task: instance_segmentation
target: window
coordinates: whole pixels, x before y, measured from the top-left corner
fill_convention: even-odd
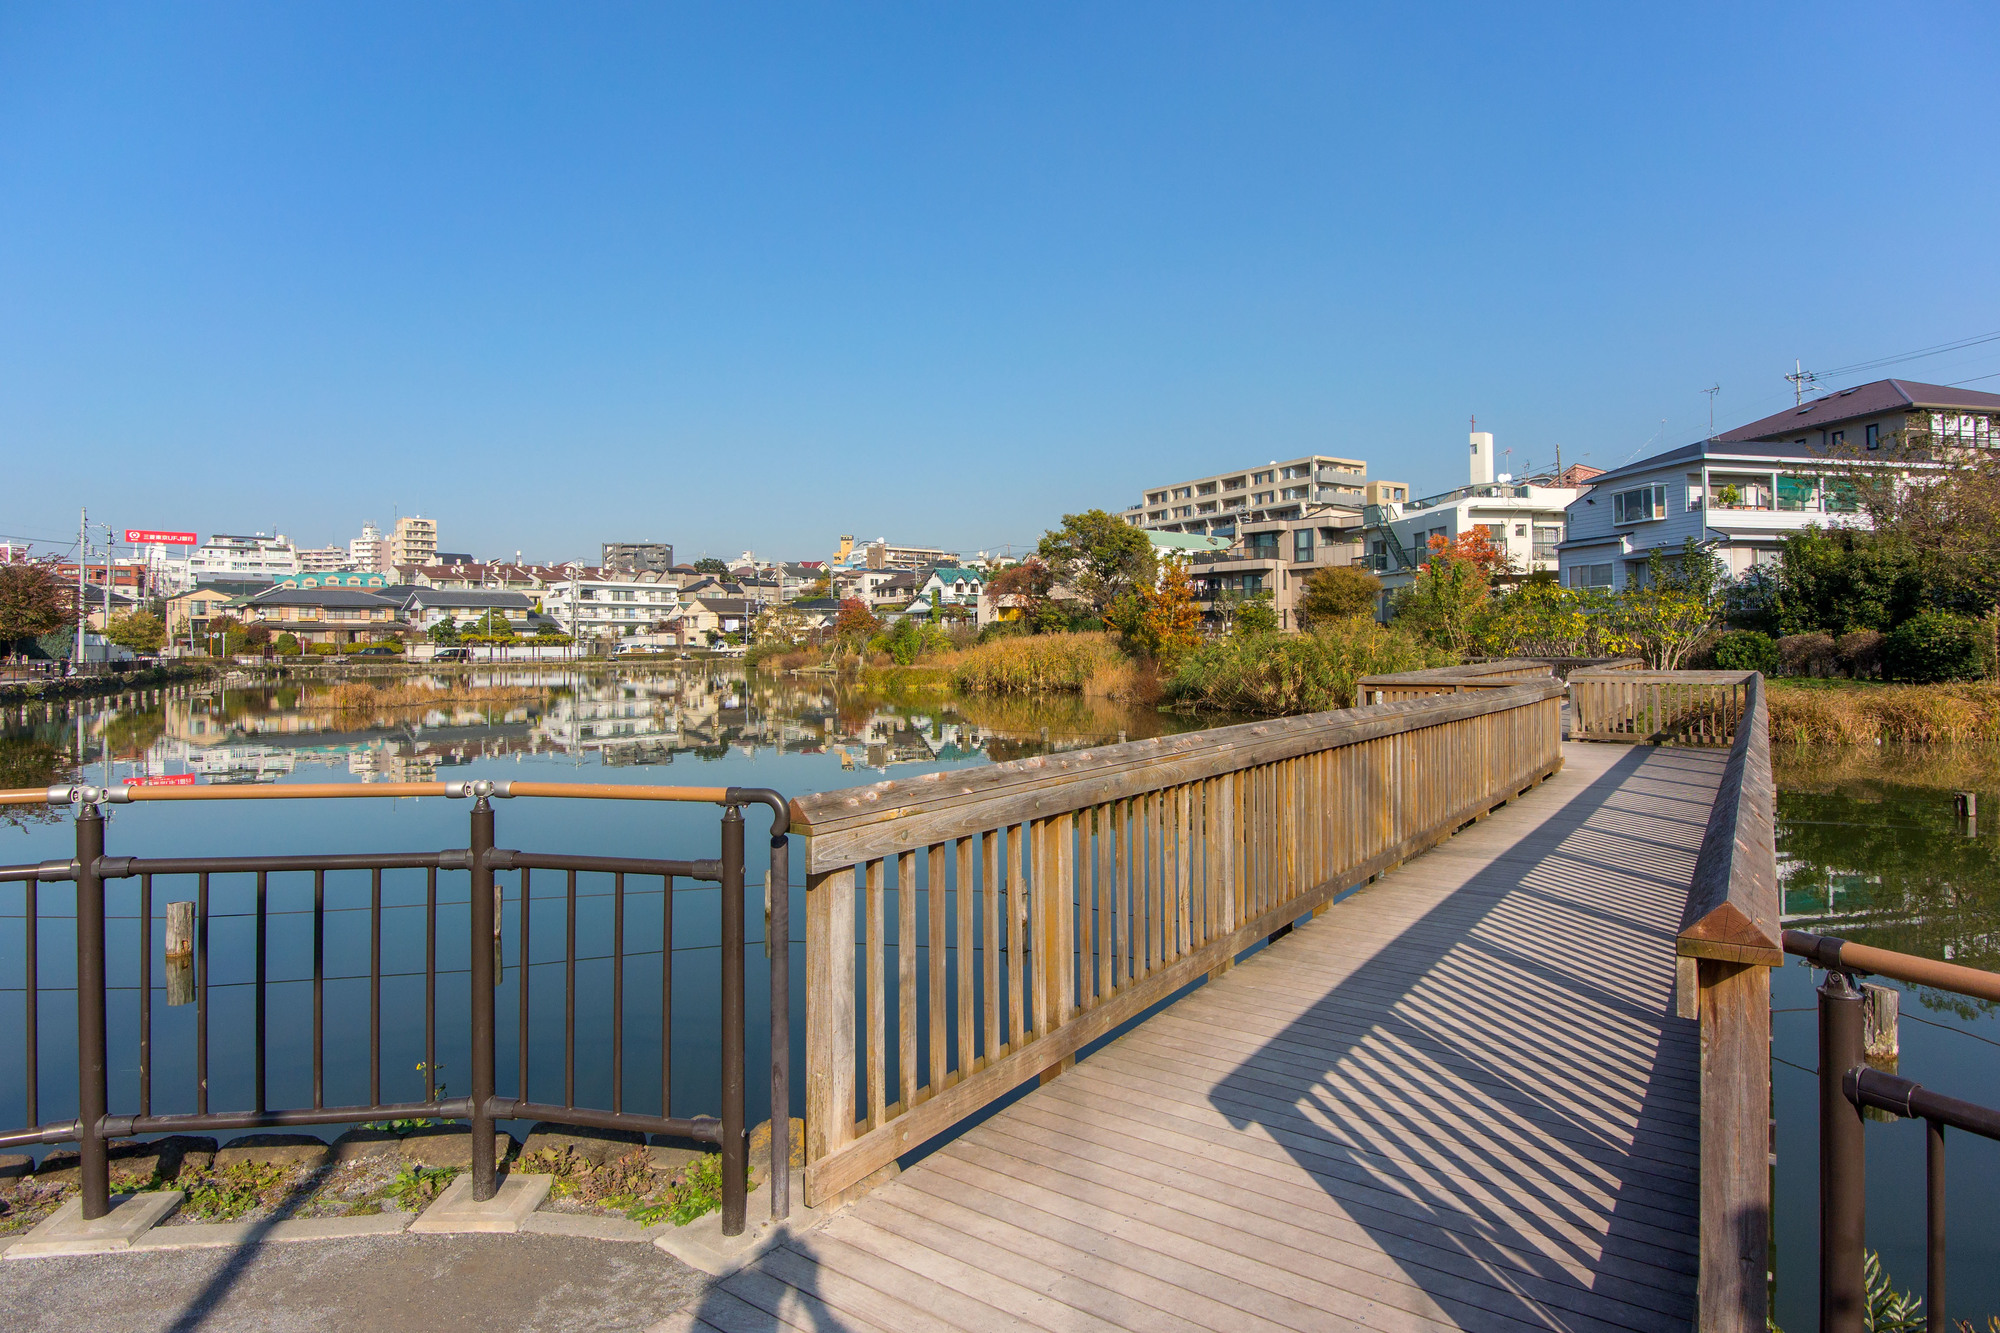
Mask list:
[[[1295,563],[1310,563],[1314,556],[1314,533],[1312,529],[1300,529],[1293,532],[1293,553],[1292,558]]]
[[[1514,528],[1514,536],[1519,537],[1526,537],[1528,534],[1528,528],[1526,524],[1516,524]]]
[[[1625,523],[1647,521],[1663,518],[1666,514],[1666,486],[1654,485],[1617,493],[1613,497],[1615,523]]]
[[[1253,559],[1278,559],[1278,546],[1280,534],[1274,531],[1246,534],[1245,544],[1249,557]]]
[[[1211,482],[1198,485],[1196,489],[1198,495],[1210,495],[1215,494],[1218,488],[1216,483]]]
[[[1223,489],[1230,490],[1243,489],[1246,484],[1246,478],[1238,477],[1225,480],[1223,484]]]
[[[1814,508],[1818,495],[1818,478],[1807,476],[1788,476],[1782,475],[1777,478],[1776,490],[1777,508],[1782,511],[1804,511]]]
[[[1853,513],[1858,511],[1859,505],[1855,483],[1845,480],[1829,479],[1825,484],[1824,507],[1825,511],[1831,513]]]
[[[1269,483],[1274,480],[1275,473],[1269,471],[1259,472],[1254,474],[1252,479],[1254,483],[1259,484]]]
[[[1309,487],[1289,487],[1284,489],[1282,497],[1286,500],[1301,500],[1307,498]]]
[[[1829,433],[1829,445],[1833,448],[1838,448],[1844,446],[1844,431],[1836,430]]]
[[[1869,450],[1879,450],[1879,424],[1870,424],[1865,427],[1865,448]]]
[[[1579,589],[1584,588],[1611,587],[1613,580],[1613,565],[1607,562],[1595,564],[1572,566],[1570,570],[1570,587]]]

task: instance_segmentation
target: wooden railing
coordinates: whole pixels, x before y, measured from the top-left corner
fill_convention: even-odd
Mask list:
[[[1677,1012],[1700,1023],[1700,1208],[1698,1329],[1762,1333],[1766,1325],[1770,1214],[1770,968],[1784,965],[1774,831],[1774,796],[1762,675],[1746,672],[1740,684],[1742,706],[1730,756],[1704,836],[1677,940]],[[1716,677],[1733,673],[1674,673]]]
[[[1748,705],[1748,682],[1753,673],[1737,671],[1655,671],[1596,668],[1571,672],[1568,679],[1572,710],[1571,738],[1588,741],[1728,745],[1734,740]]]
[[[1356,701],[1366,704],[1394,702],[1473,690],[1506,688],[1524,681],[1551,679],[1551,671],[1547,663],[1523,659],[1507,659],[1488,662],[1433,668],[1393,674],[1368,676],[1358,679],[1356,687]]]
[[[1086,1046],[1360,883],[1436,843],[1560,769],[1560,687],[1547,674],[1500,688],[1217,729],[878,784],[795,800],[792,828],[807,839],[807,1199],[816,1206],[838,1200],[873,1173],[1031,1079],[1054,1077]]]

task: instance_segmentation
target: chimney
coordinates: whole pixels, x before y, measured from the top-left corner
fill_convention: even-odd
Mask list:
[[[1470,437],[1470,483],[1476,485],[1491,484],[1495,479],[1493,444],[1493,435],[1489,432],[1471,432]]]

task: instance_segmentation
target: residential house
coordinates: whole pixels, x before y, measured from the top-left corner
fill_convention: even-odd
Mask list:
[[[940,566],[929,571],[928,576],[917,586],[915,602],[928,606],[933,602],[949,607],[976,608],[985,582],[985,576],[980,571],[960,566]]]
[[[290,632],[302,643],[323,643],[344,646],[400,637],[411,628],[402,616],[399,599],[366,589],[276,587],[233,602],[228,611],[246,626],[263,623],[274,634]]]
[[[747,599],[720,597],[698,597],[682,604],[676,625],[669,628],[678,631],[684,645],[699,646],[719,642],[727,636],[745,634],[756,614],[756,605]]]
[[[440,623],[450,620],[463,631],[484,623],[489,611],[503,617],[516,632],[531,634],[542,625],[558,627],[554,619],[538,614],[534,599],[522,592],[484,589],[471,590],[412,587],[402,601],[403,618],[415,629],[427,634]]]
[[[276,586],[300,588],[341,587],[379,590],[389,586],[388,576],[378,571],[342,571],[304,572],[282,576],[275,581]]]
[[[232,613],[228,610],[233,603],[261,592],[270,591],[274,585],[267,581],[226,581],[202,585],[166,600],[166,624],[168,645],[185,646],[200,639],[207,632],[210,620]]]
[[[1788,444],[1798,452],[1786,456],[1798,457],[1811,450],[1828,457],[1849,454],[1860,457],[1899,445],[1916,450],[1957,446],[1989,447],[2000,442],[2000,394],[1898,379],[1885,379],[1828,394],[1721,434],[1718,444]]]

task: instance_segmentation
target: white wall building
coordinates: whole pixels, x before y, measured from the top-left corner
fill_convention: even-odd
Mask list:
[[[345,571],[351,568],[349,549],[336,545],[326,547],[298,549],[297,555],[301,572],[318,573]]]
[[[568,572],[568,576],[551,583],[542,598],[542,612],[576,637],[623,637],[643,631],[656,622],[671,620],[680,614],[680,591],[665,575],[579,568]]]
[[[192,586],[203,582],[272,579],[301,572],[297,551],[291,542],[281,534],[271,538],[260,533],[248,536],[215,534],[190,554],[186,562],[186,585]]]
[[[386,572],[385,561],[387,546],[382,533],[374,523],[368,522],[363,525],[360,536],[348,542],[349,568],[356,570]]]

